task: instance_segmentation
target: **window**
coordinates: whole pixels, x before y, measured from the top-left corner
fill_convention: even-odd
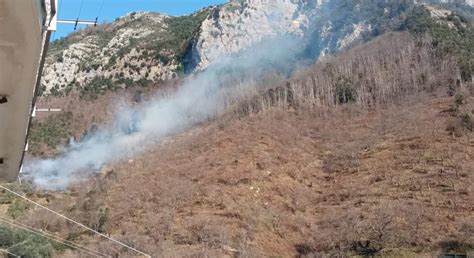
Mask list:
[[[1,96],[0,94],[0,104],[3,104],[8,102],[8,100],[6,96]]]

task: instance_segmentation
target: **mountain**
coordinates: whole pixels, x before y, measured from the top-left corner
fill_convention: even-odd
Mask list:
[[[473,81],[474,33],[470,1],[371,1],[367,0],[293,1],[246,1],[242,0],[203,9],[189,16],[175,17],[154,13],[135,12],[98,27],[79,31],[53,44],[46,71],[48,83],[66,83],[64,87],[45,84],[45,96],[39,98],[38,106],[62,108],[62,113],[38,114],[32,123],[22,185],[12,185],[17,191],[98,231],[155,257],[347,257],[351,256],[400,257],[434,257],[453,254],[470,255],[474,252],[474,174],[474,85]],[[4,192],[0,192],[0,215],[22,225],[36,228],[113,257],[128,257],[136,254],[37,208],[27,205]],[[0,248],[31,257],[40,249],[46,256],[83,257],[79,250],[56,245],[43,238],[32,238],[27,232],[0,225]],[[58,185],[64,186],[49,192],[38,187]]]
[[[190,50],[187,54],[188,59],[186,61],[191,70],[198,69],[204,69],[211,63],[223,56],[234,54],[268,37],[285,34],[289,34],[295,37],[303,37],[311,27],[312,22],[319,11],[322,4],[321,2],[311,4],[307,1],[302,0],[290,1],[235,1],[235,0],[225,5],[215,8],[209,16],[201,25],[199,33],[193,39]]]
[[[62,95],[74,89],[80,91],[84,96],[93,98],[102,91],[113,88],[124,88],[134,84],[140,84],[145,85],[150,82],[164,81],[174,78],[183,68],[179,60],[187,39],[191,37],[202,21],[207,15],[210,9],[204,9],[192,15],[181,17],[176,17],[155,13],[135,12],[119,18],[114,22],[78,31],[69,36],[53,42],[51,46],[42,81],[42,88],[43,92],[54,95]]]
[[[359,40],[367,40],[395,27],[400,14],[413,6],[411,1],[403,0],[391,1],[385,5],[363,0],[357,1],[308,1],[304,0],[284,1],[234,0],[226,4],[206,8],[188,16],[174,17],[157,13],[134,12],[119,18],[113,22],[78,31],[52,43],[44,73],[41,90],[44,94],[63,95],[73,90],[79,91],[87,98],[94,98],[108,89],[123,88],[138,84],[144,86],[168,80],[186,73],[204,69],[219,57],[234,54],[263,39],[279,35],[301,38],[307,40],[307,52],[303,58],[313,61],[321,57],[349,46]]]
[[[80,91],[86,98],[93,98],[109,89],[129,87],[136,84],[144,86],[168,80],[186,73],[204,69],[219,57],[234,54],[265,38],[280,35],[305,38],[308,43],[307,59],[314,60],[349,46],[359,40],[365,41],[388,30],[396,29],[398,16],[414,5],[413,1],[403,0],[391,1],[385,4],[362,0],[356,1],[311,1],[301,0],[287,1],[233,0],[226,4],[202,9],[188,16],[174,17],[157,13],[134,12],[119,18],[113,22],[78,31],[69,36],[53,42],[44,72],[41,89],[44,94],[63,95],[72,90]],[[472,1],[441,1],[451,6],[472,12]]]
[[[268,36],[287,33],[303,36],[309,25],[311,17],[315,15],[317,6],[311,6],[304,1],[232,1],[228,4],[206,8],[188,16],[172,17],[156,13],[135,12],[122,17],[111,23],[79,31],[52,44],[43,79],[43,93],[55,95],[62,95],[73,89],[93,95],[107,88],[123,88],[135,84],[145,85],[171,79],[181,74],[205,68],[219,56],[235,53]],[[100,87],[95,84],[104,85]]]
[[[362,255],[366,254],[394,257],[432,257],[447,253],[472,254],[474,178],[472,173],[474,150],[472,139],[474,98],[468,93],[473,81],[456,84],[460,76],[456,60],[433,49],[432,39],[408,32],[387,33],[315,64],[298,69],[290,78],[265,77],[251,94],[224,112],[222,116],[165,139],[142,154],[104,166],[97,176],[71,187],[67,192],[38,196],[31,192],[28,196],[49,202],[49,206],[100,231],[149,253],[154,257],[322,257]],[[135,254],[69,226],[67,222],[52,219],[46,212],[31,210],[19,214],[19,221],[30,226],[39,226],[112,256],[130,256]],[[72,113],[72,124],[77,117],[83,123],[92,116],[99,117],[122,97],[133,98],[122,91],[107,93],[93,101],[74,99],[70,96],[51,100],[50,104],[60,105]],[[57,120],[45,120],[42,126],[55,125]],[[226,100],[234,98],[239,94],[228,94]]]

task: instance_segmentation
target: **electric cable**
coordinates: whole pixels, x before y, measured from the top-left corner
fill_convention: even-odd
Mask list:
[[[79,10],[78,16],[77,16],[74,28],[74,30],[76,30],[78,25],[79,19],[81,15],[84,2],[84,0],[82,0],[81,3]]]
[[[96,16],[94,26],[97,26],[99,17],[100,17],[102,10],[104,6],[105,0],[102,0],[102,3],[99,9],[98,15]]]
[[[38,207],[42,208],[64,219],[85,229],[96,234],[113,242],[121,246],[133,251],[137,253],[151,258],[151,256],[139,250],[124,243],[114,239],[87,226],[81,223],[67,217],[36,202],[14,191],[9,189],[2,185],[0,185],[0,189],[1,188],[13,194],[14,195],[19,197],[37,206]]]
[[[81,4],[79,9],[79,13],[78,14],[77,19],[79,19],[82,13],[83,3],[84,5],[84,0],[81,0]]]
[[[102,3],[99,9],[99,11],[97,17],[100,17],[101,14],[105,3],[105,0],[102,0]]]
[[[74,249],[82,251],[95,256],[98,257],[109,257],[109,255],[93,250],[79,244],[74,243],[70,241],[54,235],[47,232],[36,229],[31,227],[9,219],[2,217],[0,217],[0,221],[2,221],[5,223],[11,225],[9,226],[17,227],[23,230],[27,231],[31,233],[45,238],[59,243]]]

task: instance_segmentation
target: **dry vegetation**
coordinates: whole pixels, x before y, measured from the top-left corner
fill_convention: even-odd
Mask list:
[[[463,85],[455,58],[445,55],[441,55],[431,47],[433,42],[426,36],[416,38],[405,31],[404,33],[389,33],[377,38],[366,44],[354,48],[335,57],[330,57],[309,68],[300,69],[290,81],[283,81],[279,78],[275,78],[276,83],[282,86],[269,85],[269,89],[255,97],[250,98],[246,104],[238,104],[238,112],[246,115],[259,112],[276,106],[293,108],[299,111],[317,112],[322,109],[334,109],[343,104],[352,103],[360,108],[373,110],[387,105],[396,103],[408,96],[415,95],[420,92],[455,92]]]
[[[380,254],[396,257],[432,256],[443,251],[465,252],[474,249],[474,176],[473,99],[469,90],[473,83],[461,81],[453,59],[431,51],[429,38],[418,40],[407,34],[389,34],[297,73],[289,82],[277,77],[269,78],[260,92],[247,91],[245,86],[223,93],[227,98],[222,103],[222,116],[195,129],[165,140],[161,145],[134,159],[111,164],[93,183],[73,187],[68,193],[48,196],[49,205],[90,226],[158,257],[312,257]],[[102,241],[60,220],[53,220],[46,214],[36,211],[20,218],[22,222],[88,245],[106,253],[123,256],[134,255],[110,243]],[[94,123],[107,121],[115,95],[105,95],[95,103],[68,100],[64,103],[50,101],[74,113],[77,135]],[[129,92],[123,99],[131,102],[135,95]],[[236,96],[246,97],[239,105]]]
[[[320,257],[324,254],[341,255],[353,253],[366,254],[381,252],[394,255],[433,255],[441,250],[453,249],[459,252],[473,247],[473,169],[474,144],[470,133],[455,138],[446,129],[452,116],[448,111],[453,105],[453,98],[433,98],[425,96],[402,102],[404,106],[395,106],[375,112],[356,111],[355,107],[321,116],[276,110],[224,123],[216,122],[174,138],[136,159],[113,164],[108,173],[87,188],[77,187],[64,200],[55,199],[52,206],[101,231],[161,257],[221,257],[227,255],[241,257],[281,256]],[[25,218],[25,222],[50,231],[66,234],[68,238],[93,244],[96,240],[60,221],[51,221],[50,217],[37,213]],[[103,242],[99,244],[100,251],[120,253],[120,248]]]
[[[76,141],[80,141],[82,137],[98,129],[102,126],[110,126],[118,114],[126,107],[128,108],[144,101],[149,100],[151,96],[157,96],[166,95],[175,90],[180,83],[180,78],[163,83],[149,87],[142,87],[122,89],[115,91],[110,91],[101,96],[95,101],[84,100],[78,92],[73,92],[61,98],[51,96],[41,97],[37,103],[37,108],[60,108],[61,112],[56,114],[49,112],[37,112],[36,117],[32,125],[29,137],[31,147],[28,153],[29,157],[34,156],[50,156],[58,153],[57,148],[66,145],[72,137]]]

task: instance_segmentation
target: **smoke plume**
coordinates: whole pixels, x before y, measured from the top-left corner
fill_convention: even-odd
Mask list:
[[[260,77],[269,70],[276,70],[288,72],[294,64],[295,59],[304,47],[300,37],[287,36],[270,38],[234,56],[224,58],[216,62],[205,70],[189,77],[177,91],[169,96],[157,98],[138,109],[127,109],[118,114],[115,125],[110,127],[102,128],[79,142],[69,144],[60,155],[54,158],[34,160],[30,161],[26,166],[24,177],[30,180],[37,187],[48,190],[62,190],[75,180],[96,174],[104,164],[136,155],[146,150],[151,145],[156,143],[163,137],[177,133],[187,129],[198,123],[216,116],[220,90],[234,86],[229,78],[239,77],[241,81],[247,79]]]

